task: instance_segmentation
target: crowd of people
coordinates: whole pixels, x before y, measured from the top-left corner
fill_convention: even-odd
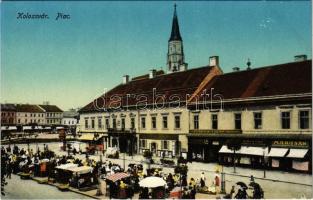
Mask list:
[[[48,177],[48,181],[58,179],[56,167],[71,163],[80,166],[88,166],[92,168],[90,174],[92,182],[89,184],[99,184],[99,178],[107,179],[105,178],[116,173],[123,172],[127,173],[129,176],[113,182],[107,181],[107,189],[111,198],[132,198],[135,193],[139,193],[139,198],[144,199],[153,198],[151,199],[169,198],[172,191],[179,191],[179,195],[178,198],[185,199],[195,199],[196,193],[205,191],[214,194],[219,194],[221,182],[220,180],[219,173],[216,173],[211,181],[207,180],[207,177],[203,171],[198,178],[187,178],[187,172],[181,173],[172,173],[164,174],[162,168],[152,168],[144,171],[142,164],[129,164],[127,169],[123,169],[120,165],[112,163],[111,161],[96,161],[89,158],[87,153],[85,159],[81,159],[74,157],[76,155],[60,156],[49,150],[48,145],[44,145],[43,151],[36,149],[35,153],[32,149],[19,148],[16,144],[14,145],[12,150],[10,145],[5,148],[1,146],[1,187],[2,195],[5,195],[4,191],[4,187],[7,183],[5,178],[11,178],[11,173],[16,174],[20,172],[40,177]],[[162,187],[150,188],[143,188],[139,186],[139,181],[150,176],[159,177],[165,181],[166,185]],[[240,189],[236,195],[234,189],[232,189],[230,198],[237,198],[239,199],[245,196],[247,197],[245,189]],[[75,176],[69,177],[62,176],[63,179],[70,184],[73,181],[77,184],[78,180],[75,181]],[[81,182],[80,186],[84,185]],[[208,182],[212,184],[207,185]]]

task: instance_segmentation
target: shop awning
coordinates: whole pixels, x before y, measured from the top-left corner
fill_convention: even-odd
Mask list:
[[[43,130],[42,126],[37,126],[37,129],[41,130],[42,128]]]
[[[308,151],[308,149],[290,149],[290,150],[289,154],[285,157],[294,158],[304,158],[305,154],[306,155]]]
[[[67,170],[74,172],[72,173],[85,174],[91,172],[93,168],[88,166],[79,166],[81,167],[76,167],[70,168]]]
[[[96,141],[102,138],[104,135],[100,135],[97,137],[95,137],[95,134],[91,133],[83,133],[81,137],[79,137],[79,140],[87,141],[91,141],[95,140]]]
[[[10,126],[9,125],[8,130],[17,130],[17,127],[15,126]]]
[[[266,146],[265,150],[263,147],[254,147],[242,146],[238,153],[240,154],[251,155],[264,156],[262,155],[267,156],[268,152],[268,148]]]
[[[115,182],[124,178],[126,178],[130,176],[130,175],[124,172],[120,172],[113,174],[107,177],[106,179],[111,181],[114,182]]]
[[[1,126],[1,130],[6,130],[7,128],[8,127]]]
[[[283,148],[271,148],[271,149],[268,155],[270,157],[284,157],[288,150],[289,149]]]
[[[44,129],[51,129],[51,127],[44,127]]]
[[[23,130],[32,130],[32,127],[30,126],[23,126]]]
[[[56,127],[56,130],[64,129],[64,127]]]
[[[223,145],[219,151],[219,153],[232,153],[234,152],[225,145]],[[235,152],[238,153],[238,151]]]
[[[56,167],[57,169],[68,170],[71,168],[77,167],[79,165],[75,164],[69,163],[68,164],[64,164]]]

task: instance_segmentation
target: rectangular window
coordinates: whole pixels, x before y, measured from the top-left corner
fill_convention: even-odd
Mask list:
[[[198,115],[194,115],[194,129],[199,129],[199,116]]]
[[[145,117],[141,117],[141,126],[144,130],[146,128]]]
[[[254,129],[261,129],[262,127],[262,113],[260,112],[256,112],[258,113],[254,113]]]
[[[162,118],[163,124],[163,128],[166,129],[168,128],[168,117],[167,116],[163,116]]]
[[[20,119],[18,119],[18,123],[20,124]]]
[[[146,148],[146,140],[142,139],[140,141],[140,147],[142,148]]]
[[[88,119],[85,119],[85,128],[88,129]],[[48,120],[48,123],[50,123],[50,120]]]
[[[107,118],[105,119],[106,123],[106,128],[109,129],[110,127],[109,118]]]
[[[168,148],[168,141],[164,140],[162,140],[161,145],[162,145],[161,148],[167,150]]]
[[[180,129],[180,117],[181,116],[177,115],[175,117],[175,127],[176,129]]]
[[[121,121],[121,127],[124,131],[125,127],[125,118],[122,118]]]
[[[32,114],[30,114],[30,117],[32,117]]]
[[[25,123],[27,123],[27,119],[25,119]]]
[[[131,129],[135,129],[135,118],[131,118]]]
[[[95,120],[93,118],[91,121],[91,128],[94,129],[95,127]]]
[[[299,121],[300,129],[308,129],[309,127],[309,111],[299,111],[299,117],[300,123]]]
[[[241,113],[236,113],[234,114],[235,116],[235,129],[241,129]]]
[[[282,129],[290,129],[290,112],[281,112],[281,123]]]
[[[102,118],[99,117],[98,120],[98,128],[101,129],[102,127]],[[69,122],[70,124],[70,121]]]
[[[116,129],[117,125],[116,123],[116,119],[114,117],[113,122],[113,129]]]
[[[218,129],[218,118],[217,114],[212,114],[211,117],[212,125],[212,129]]]
[[[152,129],[156,129],[156,117],[151,117],[152,127]]]

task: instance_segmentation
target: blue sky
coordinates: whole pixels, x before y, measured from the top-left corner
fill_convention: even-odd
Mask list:
[[[1,102],[26,103],[41,103],[46,100],[65,109],[75,107],[84,106],[102,93],[105,87],[109,89],[120,83],[124,74],[128,74],[132,77],[146,73],[152,68],[161,69],[166,69],[167,42],[170,35],[174,2],[130,2],[126,1],[112,2],[2,2],[1,21]],[[244,1],[240,2],[224,1],[220,2],[210,1],[177,2],[179,25],[184,44],[185,60],[191,68],[208,65],[209,56],[216,55],[220,56],[220,65],[224,72],[230,72],[233,67],[246,68],[247,57],[252,61],[252,68],[281,63],[292,62],[294,55],[305,54],[310,58],[312,53],[311,46],[311,1],[268,2],[264,1]],[[17,12],[36,14],[47,13],[51,19],[45,20],[17,20]],[[72,17],[68,20],[54,20],[59,11]]]

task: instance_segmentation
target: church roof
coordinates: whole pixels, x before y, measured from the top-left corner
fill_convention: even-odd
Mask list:
[[[182,39],[180,33],[179,27],[177,14],[176,11],[176,3],[174,6],[174,14],[172,24],[172,28],[171,35],[169,41],[182,41]]]

